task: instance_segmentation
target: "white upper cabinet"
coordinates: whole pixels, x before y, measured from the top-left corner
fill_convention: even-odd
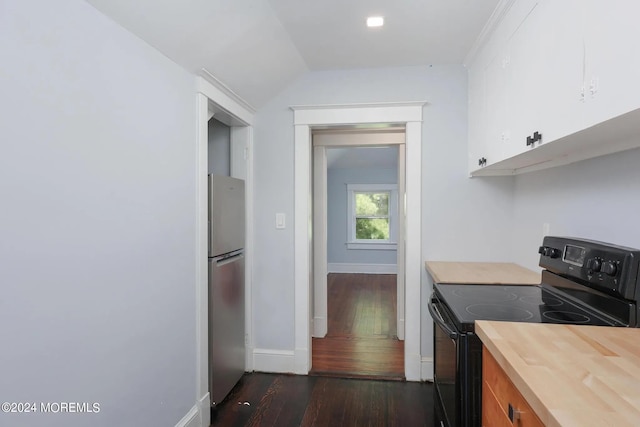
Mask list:
[[[501,161],[510,156],[515,151],[513,133],[515,127],[521,127],[513,121],[520,118],[513,112],[529,108],[526,98],[529,87],[522,85],[513,78],[513,70],[526,70],[528,62],[535,65],[535,60],[513,47],[520,43],[536,44],[535,35],[530,33],[528,21],[539,0],[522,0],[509,9],[494,34],[469,70],[469,124],[470,170],[486,167]]]
[[[540,132],[543,132],[542,142],[553,141],[568,135],[581,128],[584,120],[584,107],[585,53],[583,31],[583,13],[582,0],[547,0],[540,3],[541,22],[538,23],[543,67],[536,86],[538,94]]]
[[[525,4],[526,15],[513,33],[508,42],[508,78],[506,82],[508,95],[506,131],[509,137],[503,148],[503,158],[509,158],[520,153],[533,146],[535,142],[531,141],[535,132],[540,133],[539,112],[541,102],[539,89],[545,65],[543,61],[541,48],[540,19],[540,6],[538,2],[518,2],[514,7]],[[530,141],[529,147],[527,144],[528,136]]]
[[[640,10],[640,4],[629,0],[514,0],[499,22],[469,67],[469,166],[472,175],[497,175],[512,174],[541,169],[640,146],[640,81],[640,34],[640,26],[635,22]],[[487,158],[486,162],[479,164],[479,160]]]
[[[632,0],[582,0],[585,10],[585,76],[586,96],[585,125],[590,126],[634,110],[640,106],[640,27],[638,19],[640,15],[640,3]]]

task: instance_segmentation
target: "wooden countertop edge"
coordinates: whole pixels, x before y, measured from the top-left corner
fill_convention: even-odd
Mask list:
[[[502,340],[499,335],[487,321],[476,321],[475,330],[476,333],[484,345],[494,358],[498,364],[505,372],[509,378],[538,417],[542,421],[546,427],[562,427],[562,424],[559,422],[542,402],[535,392],[529,385],[527,379],[522,376],[518,370],[503,353],[508,352],[509,348],[499,348],[499,344]]]
[[[428,273],[432,278],[434,282],[435,283],[439,283],[439,279],[436,272],[430,267],[430,261],[425,261],[425,267]]]
[[[540,273],[526,268],[518,264],[511,262],[468,262],[446,261],[436,261],[428,260],[424,262],[426,270],[432,278],[434,283],[461,284],[507,284],[512,285],[516,284],[531,285],[536,285],[540,283]],[[445,270],[454,266],[463,271],[452,274]],[[493,270],[491,273],[486,273],[489,268]],[[444,270],[445,277],[442,276]]]

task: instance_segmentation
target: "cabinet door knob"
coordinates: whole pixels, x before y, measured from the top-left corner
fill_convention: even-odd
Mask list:
[[[508,410],[508,415],[511,422],[513,423],[521,418],[521,411],[516,409],[509,403]]]
[[[540,142],[542,139],[542,134],[537,131],[535,131],[533,135],[533,141],[536,142]]]
[[[534,145],[534,141],[532,137],[531,136],[527,136],[526,139],[526,145],[529,146]]]

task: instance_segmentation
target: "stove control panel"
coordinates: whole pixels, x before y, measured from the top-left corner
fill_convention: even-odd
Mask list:
[[[564,237],[546,236],[543,241],[543,245],[539,249],[540,259],[539,266],[552,272],[581,282],[592,288],[627,299],[637,301],[640,296],[639,270],[640,260],[640,250],[589,240]]]

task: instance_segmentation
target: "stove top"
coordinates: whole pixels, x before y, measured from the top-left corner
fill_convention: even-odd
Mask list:
[[[447,311],[458,329],[462,331],[473,331],[475,320],[491,320],[536,323],[556,323],[613,326],[614,322],[588,311],[540,286],[506,285],[488,285],[434,284],[435,296],[442,302],[446,301]]]

